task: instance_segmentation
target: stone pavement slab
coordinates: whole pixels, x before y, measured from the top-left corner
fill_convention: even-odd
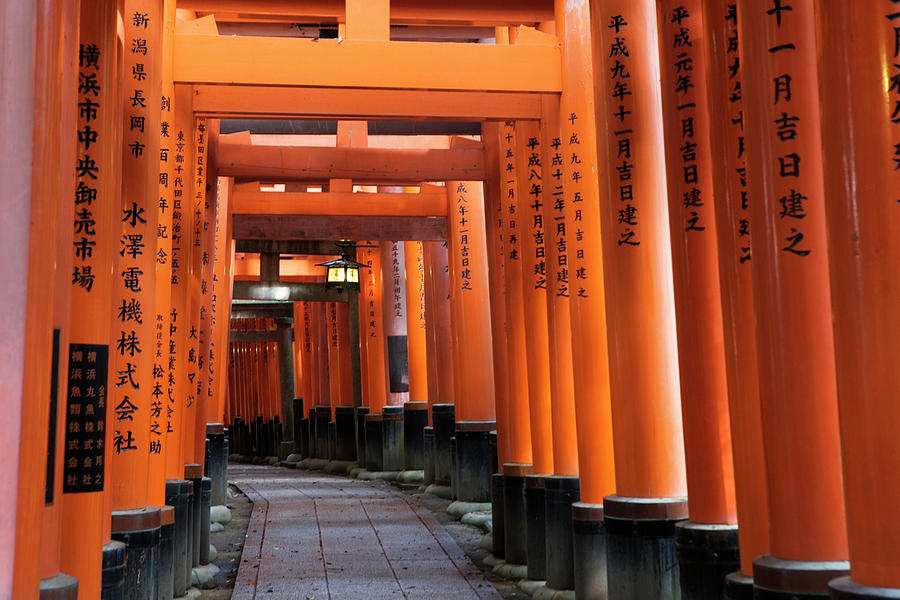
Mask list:
[[[360,481],[317,471],[285,470],[273,466],[229,466],[228,477],[255,503],[232,598],[236,600],[402,600],[499,600],[500,596],[427,509],[418,505],[415,500],[379,482]]]

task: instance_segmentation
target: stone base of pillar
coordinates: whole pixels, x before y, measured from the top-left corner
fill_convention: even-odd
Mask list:
[[[383,429],[382,414],[369,414],[365,415],[365,435],[366,439],[365,468],[369,471],[379,472],[384,471],[383,464]]]
[[[209,564],[210,560],[210,521],[211,499],[211,478],[207,477],[201,478],[200,515],[200,539],[199,564],[204,565]]]
[[[455,408],[453,404],[433,404],[432,409],[432,419],[434,435],[435,469],[435,484],[439,486],[451,486],[452,473],[451,464],[452,458],[450,441],[455,433],[455,423],[454,412]]]
[[[211,501],[213,505],[224,505],[227,500],[227,457],[225,427],[223,423],[208,423],[206,427],[207,446],[208,450],[208,463],[207,474],[212,480],[212,491]]]
[[[175,511],[172,505],[161,506],[160,521],[160,529],[158,591],[157,600],[171,600],[174,596],[175,525]]]
[[[313,410],[315,449],[315,457],[324,459],[328,458],[328,424],[331,420],[331,406],[320,405],[313,408]]]
[[[525,565],[527,561],[527,522],[525,502],[525,484],[526,476],[530,474],[533,468],[531,464],[507,463],[503,465],[504,534],[504,545],[506,562],[516,565]]]
[[[39,596],[40,600],[77,600],[78,594],[78,579],[63,573],[58,573],[56,576],[40,579]]]
[[[327,423],[327,458],[330,462],[336,459],[336,447],[337,443],[336,424],[333,420]]]
[[[576,598],[587,600],[608,600],[606,541],[603,505],[577,502],[571,505],[574,590]]]
[[[423,427],[423,461],[424,475],[423,484],[427,487],[435,482],[435,463],[434,440],[434,432],[433,427]]]
[[[294,444],[291,454],[302,454],[302,430],[304,413],[303,408],[303,402],[302,398],[292,398],[292,419],[291,424],[292,436],[292,440]]]
[[[683,498],[629,498],[613,495],[604,499],[604,517],[607,546],[607,575],[609,597],[623,600],[643,600],[649,598],[661,600],[675,600],[680,598],[680,579],[675,546],[675,525],[687,519],[687,501]]]
[[[356,440],[355,409],[351,406],[335,406],[335,460],[352,462],[357,460],[356,451]]]
[[[457,469],[459,473],[459,483],[457,491],[457,497],[460,501],[469,502],[487,503],[491,501],[492,454],[490,443],[490,432],[496,428],[496,421],[459,421],[455,422],[457,446]]]
[[[458,499],[459,480],[459,462],[457,440],[455,434],[450,437],[450,481],[451,499],[456,500]]]
[[[580,481],[578,477],[553,475],[544,477],[545,493],[546,546],[546,579],[548,587],[557,590],[573,590],[575,585],[574,576],[572,505],[580,499]]]
[[[383,470],[389,472],[404,470],[404,411],[403,406],[383,406],[382,411],[382,444]]]
[[[503,474],[498,472],[491,475],[492,501],[492,530],[491,534],[492,542],[492,553],[496,558],[501,559],[505,558],[505,527],[504,504],[504,478]]]
[[[197,540],[195,536],[198,532],[195,528],[195,523],[198,515],[195,509],[195,501],[197,498],[194,492],[195,488],[195,484],[193,480],[188,480],[187,493],[187,542],[185,558],[185,578],[183,584],[185,591],[191,587],[191,574],[194,563],[193,559],[195,546],[197,546]]]
[[[124,599],[125,564],[125,544],[118,541],[111,541],[103,546],[102,555],[101,596],[101,600],[120,600]]]
[[[294,441],[282,441],[279,445],[277,455],[279,462],[287,461],[289,456],[293,454],[294,445]]]
[[[202,481],[203,477],[202,466],[198,464],[186,464],[184,469],[185,471],[185,478],[192,483],[191,494],[189,501],[191,534],[190,539],[191,543],[190,545],[191,551],[189,556],[190,560],[188,567],[189,571],[193,568],[199,566],[202,511],[201,496],[202,498]],[[188,580],[187,587],[190,587],[190,573],[188,573]]]
[[[701,524],[690,522],[681,522],[676,527],[676,549],[680,570],[681,591],[683,600],[702,600],[725,597],[725,580],[727,575],[740,567],[737,526],[731,525]]]
[[[185,571],[189,569],[188,558],[190,549],[189,508],[188,488],[191,484],[187,480],[175,479],[166,481],[165,488],[165,500],[167,505],[173,508],[174,529],[173,534],[173,597],[179,597],[185,595],[187,588],[186,583],[189,583],[189,574]]]
[[[824,562],[814,562],[783,560],[768,554],[754,558],[754,599],[759,600],[824,600],[829,598],[829,582],[849,574],[849,562],[844,561]]]
[[[301,418],[299,425],[299,442],[297,443],[298,449],[297,453],[300,457],[300,461],[310,457],[309,419],[307,418]]]
[[[128,593],[128,597],[135,600],[157,600],[159,581],[161,508],[148,506],[140,509],[124,511],[113,511],[111,521],[111,539],[125,543],[124,578],[124,586]]]
[[[366,451],[367,447],[366,442],[366,438],[365,417],[370,411],[369,407],[355,407],[355,431],[357,462],[361,468],[365,469],[367,456]]]
[[[832,600],[872,600],[889,599],[893,600],[900,599],[900,589],[862,586],[853,582],[849,576],[843,576],[834,580],[829,583],[829,588]]]
[[[753,600],[753,578],[745,575],[738,570],[727,575],[725,579],[725,596],[726,600]]]
[[[404,469],[409,471],[425,469],[424,448],[424,429],[428,424],[428,402],[407,402],[403,404],[404,424]]]
[[[532,475],[525,476],[526,545],[527,579],[534,581],[547,581],[547,526],[544,475]]]

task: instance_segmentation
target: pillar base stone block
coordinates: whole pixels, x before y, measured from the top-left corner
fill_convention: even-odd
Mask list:
[[[168,505],[161,507],[161,518],[159,556],[159,567],[158,600],[169,600],[174,597],[175,584],[174,580],[175,572],[175,510],[173,506]]]
[[[199,561],[202,566],[210,562],[210,555],[209,551],[210,545],[210,532],[211,492],[212,482],[210,477],[203,477],[201,480],[201,490],[200,537],[199,545],[200,543]]]
[[[452,456],[450,442],[455,433],[455,419],[454,414],[455,406],[451,404],[433,404],[432,409],[432,417],[434,436],[435,468],[435,484],[445,486],[451,486],[451,468]]]
[[[545,476],[532,474],[525,477],[526,538],[527,571],[529,580],[538,581],[547,581],[547,528],[545,490]]]
[[[459,478],[459,467],[458,454],[457,439],[455,435],[450,437],[450,471],[451,475],[450,479],[451,497],[454,500],[458,498]]]
[[[675,544],[675,525],[687,519],[687,500],[683,498],[636,498],[613,495],[604,499],[604,518],[607,546],[607,576],[609,597],[623,600],[643,600],[649,598],[661,600],[676,600],[680,598],[680,579]]]
[[[888,599],[895,600],[900,599],[900,589],[894,588],[868,587],[854,583],[849,576],[843,576],[829,582],[829,588],[832,600],[877,600]]]
[[[63,573],[59,573],[55,576],[40,580],[39,596],[40,600],[77,600],[78,594],[78,579]]]
[[[759,600],[824,600],[829,598],[829,582],[849,574],[849,562],[845,561],[815,562],[783,560],[768,554],[754,558],[754,599]]]
[[[423,456],[424,478],[423,484],[426,486],[433,484],[435,481],[435,460],[434,437],[434,431],[433,427],[425,427],[423,430]]]
[[[737,526],[722,524],[700,524],[687,521],[676,525],[676,551],[678,556],[682,596],[683,600],[704,600],[708,598],[723,598],[725,594],[725,586],[726,576],[740,567]]]
[[[173,555],[173,577],[174,597],[182,596],[187,590],[189,579],[187,572],[189,568],[190,538],[189,499],[189,491],[190,482],[180,479],[166,480],[165,496],[166,504],[173,507],[174,514]]]
[[[224,504],[227,500],[227,447],[225,427],[223,423],[207,423],[206,429],[207,445],[209,454],[208,463],[208,473],[212,481],[212,492],[211,501],[213,505]]]
[[[456,429],[457,470],[459,474],[459,482],[457,492],[457,498],[461,501],[466,502],[489,503],[491,499],[491,492],[492,456],[490,442],[490,432],[496,428],[496,421],[457,421],[455,425]]]
[[[317,458],[328,459],[328,425],[331,420],[331,407],[327,405],[319,405],[312,408],[312,418],[313,420],[311,433],[313,430],[315,434],[310,436],[314,439],[315,451],[313,455]]]
[[[424,430],[428,424],[428,402],[407,402],[403,404],[404,426],[404,471],[418,471],[425,469]]]
[[[727,575],[725,579],[725,600],[753,600],[753,578],[745,575],[739,571],[737,571]]]
[[[148,506],[140,509],[112,512],[111,539],[125,543],[124,585],[130,599],[139,600],[157,600],[159,580],[161,510],[157,507]]]
[[[492,490],[492,554],[496,557],[501,559],[505,557],[505,531],[504,508],[504,497],[503,495],[504,483],[503,473],[495,473],[491,476]]]
[[[355,408],[350,406],[335,406],[335,459],[339,461],[345,461],[352,462],[357,460],[356,451],[356,439]]]
[[[603,505],[577,502],[571,506],[572,518],[572,534],[574,590],[577,598],[587,600],[608,600],[606,541]]]
[[[365,415],[365,436],[366,440],[365,465],[366,470],[374,472],[384,471],[383,454],[383,429],[382,414],[369,414]]]
[[[404,456],[405,449],[404,442],[404,411],[403,406],[383,406],[382,411],[382,429],[383,433],[382,442],[383,470],[391,472],[399,472],[404,470],[405,461]]]
[[[546,579],[548,587],[557,590],[574,590],[575,583],[574,574],[572,505],[580,499],[580,481],[578,477],[557,475],[544,477],[545,489],[546,542]]]
[[[527,521],[525,499],[525,480],[527,475],[531,474],[533,466],[529,464],[517,463],[505,463],[503,467],[504,526],[505,539],[504,544],[506,561],[514,565],[525,565],[528,557],[527,552]],[[523,577],[528,576],[526,571]]]
[[[125,544],[118,541],[111,541],[103,546],[102,555],[101,600],[120,600],[124,599],[125,563]]]
[[[369,407],[359,406],[354,409],[355,418],[356,460],[360,467],[365,468],[366,462],[366,451],[365,418],[370,411]]]

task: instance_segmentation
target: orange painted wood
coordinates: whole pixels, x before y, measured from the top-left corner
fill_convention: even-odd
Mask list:
[[[550,377],[554,474],[572,476],[579,475],[578,445],[572,352],[567,241],[565,218],[565,193],[561,175],[553,176],[561,160],[554,147],[561,143],[559,101],[546,100],[544,115],[540,124],[540,158],[543,168],[542,191],[545,261],[547,293],[548,347],[550,358]]]
[[[672,1],[657,1],[657,19],[659,26],[660,62],[670,228],[679,362],[689,514],[690,522],[710,524],[736,524],[733,457],[730,429],[714,200],[712,153],[706,79],[705,72],[703,12],[700,0]],[[697,75],[685,80],[684,64],[690,64]],[[680,41],[685,34],[691,36],[692,46],[686,46]],[[694,128],[686,131],[683,125],[688,119]]]
[[[233,284],[234,242],[231,236],[231,197],[233,186],[233,179],[220,177],[216,213],[216,260],[214,268],[213,295],[214,293],[213,334],[214,344],[210,352],[210,359],[213,372],[213,400],[208,408],[212,410],[214,405],[214,413],[208,413],[208,422],[224,422],[224,408],[226,401],[226,389],[228,361],[226,357],[228,342],[228,324],[230,320]]]
[[[387,388],[386,377],[385,346],[382,304],[383,300],[382,289],[382,262],[379,247],[359,249],[362,255],[361,262],[368,267],[360,271],[360,278],[365,277],[365,298],[361,300],[361,312],[366,315],[367,323],[366,351],[370,409],[372,413],[380,413],[382,407],[386,402],[386,392]]]
[[[390,40],[390,33],[391,3],[387,0],[345,0],[344,4],[345,38],[349,40],[386,42]]]
[[[559,48],[544,43],[512,46],[481,44],[455,44],[424,42],[379,42],[323,39],[313,40],[291,38],[176,34],[175,43],[175,80],[182,83],[268,85],[323,87],[347,87],[420,90],[426,89],[520,92],[558,92],[560,88]],[[270,61],[272,56],[280,57],[278,61]],[[259,69],[261,64],[267,64],[269,68]]]
[[[615,73],[617,61],[630,76],[626,84],[633,94],[617,98],[615,84],[623,84],[624,76],[594,80],[598,115],[602,118],[598,145],[606,197],[601,202],[600,220],[603,237],[603,254],[617,496],[661,498],[684,497],[686,492],[671,259],[660,102],[655,92],[660,76],[655,4],[653,0],[624,1],[612,0],[590,6],[597,9],[595,18],[605,28],[595,51],[601,58],[595,66],[597,73]],[[580,328],[575,314],[582,312],[573,283],[573,332]],[[618,51],[616,36],[626,45],[628,57]],[[576,398],[581,395],[576,364]],[[587,273],[588,280],[600,275],[595,269]],[[567,109],[562,110],[566,124],[570,116]],[[620,14],[626,25],[614,18]],[[626,160],[626,171],[618,171]]]
[[[753,242],[752,258],[757,325],[761,404],[770,526],[771,554],[777,558],[806,561],[835,561],[848,559],[842,484],[834,350],[827,251],[817,65],[815,8],[812,0],[793,2],[790,13],[773,12],[755,2],[739,3],[739,24],[743,42],[744,76],[743,97]],[[792,134],[778,128],[783,115],[800,115]]]
[[[386,383],[387,405],[400,406],[409,399],[409,391],[401,391],[402,385],[394,389],[390,378],[391,356],[388,340],[392,337],[407,337],[407,331],[406,280],[405,275],[404,242],[380,242],[382,273],[382,304],[385,344],[385,351],[387,375]]]
[[[417,239],[425,241],[444,240],[447,236],[447,217],[371,216],[352,215],[348,216],[314,215],[244,215],[236,214],[233,218],[233,235],[235,239],[313,240],[334,239],[367,239],[371,241],[403,239]]]
[[[468,120],[517,118],[540,118],[541,94],[518,92],[465,92],[449,90],[381,90],[346,87],[337,89],[247,85],[194,85],[194,107],[199,116],[244,117],[257,116],[293,118],[326,116],[332,118],[431,119]]]
[[[448,256],[450,275],[450,301],[457,309],[451,322],[454,340],[460,350],[454,357],[458,377],[455,383],[456,402],[455,411],[456,422],[475,421],[495,421],[495,411],[490,318],[483,186],[481,182],[449,181],[447,187],[449,196],[448,217],[451,231]]]
[[[746,167],[742,121],[743,100],[734,91],[743,79],[736,6],[729,0],[704,0],[704,28],[708,78],[711,154],[722,159],[713,161],[715,172],[713,179],[725,348],[725,357],[735,478],[736,504],[742,574],[753,577],[752,560],[769,551],[768,513],[759,393],[759,386],[750,240],[750,225],[747,180],[741,175]]]
[[[427,181],[441,181],[456,177],[479,179],[484,177],[483,152],[478,150],[455,150],[420,148],[404,149],[284,146],[234,143],[221,145],[216,159],[220,175],[266,180],[275,179],[282,181],[318,181],[333,178],[345,178],[359,180],[380,180],[402,182]]]
[[[417,402],[427,402],[429,395],[429,379],[426,338],[425,269],[423,246],[421,242],[404,242],[404,270],[406,283],[407,337],[409,380],[409,400]]]
[[[565,217],[563,232],[557,231],[558,241],[565,239],[565,254],[558,249],[557,278],[563,277],[570,303],[571,349],[581,497],[582,502],[602,505],[604,497],[615,491],[613,437],[610,407],[610,366],[607,351],[607,315],[604,265],[606,258],[602,251],[600,190],[593,182],[592,172],[603,183],[607,168],[597,153],[598,132],[595,123],[594,72],[603,72],[601,64],[593,64],[590,31],[590,11],[587,1],[563,5],[558,2],[556,21],[563,48],[564,88],[559,104],[560,144],[550,140],[552,153],[546,187],[553,196],[554,209],[560,199]]]
[[[429,404],[455,402],[454,358],[452,351],[452,343],[449,279],[448,250],[446,242],[423,242],[424,251],[427,267],[426,279],[430,284],[427,289],[433,309],[433,325],[433,341],[437,390],[436,399],[429,394]]]
[[[516,133],[514,166],[517,174],[516,187],[516,228],[511,232],[518,237],[518,244],[511,244],[511,249],[518,250],[520,267],[522,271],[521,284],[524,323],[527,337],[525,346],[531,438],[533,473],[538,474],[550,474],[554,473],[552,410],[548,324],[546,251],[543,209],[543,183],[544,173],[541,160],[540,123],[535,121],[521,121],[516,124]]]
[[[892,508],[900,503],[900,486],[893,476],[899,466],[898,438],[894,426],[900,416],[892,395],[898,384],[897,361],[900,351],[894,332],[899,324],[895,309],[900,294],[895,275],[900,259],[900,211],[900,45],[900,6],[887,0],[854,7],[830,0],[817,2],[823,51],[820,67],[823,88],[822,109],[826,212],[830,258],[843,474],[852,581],[866,586],[900,588],[900,550],[896,545],[900,522]]]
[[[329,394],[330,404],[332,411],[332,421],[334,418],[334,407],[341,404],[341,381],[345,375],[343,372],[340,359],[339,328],[336,302],[325,303],[327,341],[327,352],[329,375]]]
[[[422,217],[444,215],[446,208],[447,196],[445,192],[399,193],[377,193],[373,194],[348,192],[257,192],[241,191],[234,194],[234,214],[287,215],[330,215],[334,216],[355,215],[388,216],[415,216]]]

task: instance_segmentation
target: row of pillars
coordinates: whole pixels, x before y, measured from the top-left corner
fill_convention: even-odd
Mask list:
[[[209,561],[209,504],[225,504],[224,378],[231,290],[231,243],[227,182],[208,169],[217,125],[193,117],[190,98],[174,94],[172,57],[175,1],[48,0],[37,2],[3,2],[0,11],[0,52],[5,66],[0,77],[2,157],[3,252],[2,333],[4,344],[0,381],[7,417],[0,438],[5,452],[0,565],[0,598],[117,598],[166,599],[183,595],[191,583],[192,568]]]

